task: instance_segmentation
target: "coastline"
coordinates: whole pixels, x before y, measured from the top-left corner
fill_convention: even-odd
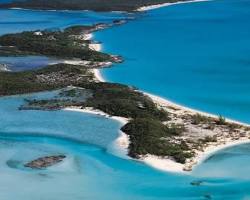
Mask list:
[[[225,149],[240,145],[246,144],[250,143],[250,139],[245,139],[247,140],[235,141],[230,141],[226,144],[224,144],[217,146],[213,147],[209,147],[201,154],[197,156],[197,162],[195,166],[193,168],[194,171],[199,165],[211,156],[215,154],[215,153]]]
[[[201,2],[208,1],[212,1],[210,0],[191,0],[187,1],[180,1],[173,3],[169,3],[157,4],[148,6],[144,6],[137,9],[136,11],[142,12],[151,10],[156,9],[163,7],[174,5],[181,4],[190,3]]]
[[[111,143],[107,150],[114,155],[115,155],[122,158],[126,158],[127,159],[131,157],[127,156],[129,144],[129,136],[120,130],[119,129],[119,134],[117,138],[113,141]],[[102,111],[94,109],[90,107],[83,109],[82,109],[79,107],[68,107],[62,110],[68,111],[79,112],[92,114],[101,116],[107,118],[117,121],[121,124],[121,127],[128,123],[130,119],[126,118],[117,116],[111,116],[106,113],[105,113]]]
[[[214,118],[218,118],[218,115],[213,114],[206,112],[191,108],[185,106],[177,103],[175,103],[169,100],[162,97],[145,92],[143,92],[143,94],[150,97],[157,105],[167,107],[172,107],[176,109],[182,110],[184,113],[199,114],[208,117]],[[250,125],[246,123],[235,120],[228,118],[226,118],[226,121],[230,123],[233,123],[241,125],[250,127]]]
[[[233,141],[228,138],[228,140],[219,141],[219,144],[210,144],[202,151],[197,151],[195,157],[185,164],[181,164],[171,159],[167,158],[163,158],[152,155],[146,155],[138,160],[146,164],[159,170],[175,173],[192,173],[193,169],[194,169],[204,161],[212,155],[221,150],[235,146],[243,144],[250,143],[250,140],[247,136],[246,138],[242,138],[238,140]],[[158,96],[144,92],[143,94],[151,98],[158,106],[163,107],[168,107],[175,110],[176,109],[181,113],[196,114],[198,113],[204,116],[213,118],[217,118],[217,116],[212,114],[193,109],[180,105]],[[94,69],[94,75],[96,79],[100,82],[106,82],[101,73],[99,69]],[[236,121],[237,120],[226,119],[228,123],[229,122],[248,127],[250,127],[250,125]],[[123,123],[127,123],[124,120]],[[129,141],[125,142],[129,144]],[[122,145],[121,148],[125,148]]]
[[[248,138],[241,138],[238,140],[234,141],[233,138],[229,138],[226,141],[224,137],[223,140],[218,142],[215,144],[212,143],[207,145],[202,151],[196,150],[196,156],[188,161],[187,163],[183,164],[177,162],[169,158],[165,158],[159,157],[152,155],[147,155],[137,160],[159,170],[175,173],[192,173],[193,169],[195,168],[212,155],[221,150],[234,146],[242,144],[249,143],[250,139]],[[152,99],[156,105],[171,112],[173,111],[174,113],[178,112],[178,114],[188,114],[192,115],[199,114],[203,116],[215,119],[219,118],[216,115],[209,113],[190,108],[176,103],[159,96],[155,95],[143,91],[139,91],[145,95]],[[100,82],[107,82],[102,75],[100,69],[93,69],[93,73],[96,80]],[[226,119],[227,122],[248,127],[250,127],[250,125],[245,123],[230,119]],[[129,137],[123,137],[122,141],[129,145]],[[119,145],[122,150],[124,147],[121,143],[117,142],[114,144]],[[122,122],[124,126],[128,122],[123,120]],[[96,114],[101,114],[99,113],[106,114],[101,112],[93,112]],[[121,134],[117,139],[118,142],[122,136]],[[203,1],[205,0],[200,0]]]

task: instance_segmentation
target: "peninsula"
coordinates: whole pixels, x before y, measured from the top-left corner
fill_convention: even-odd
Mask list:
[[[114,83],[101,82],[100,77],[93,73],[100,68],[109,66],[115,62],[122,62],[122,57],[111,55],[93,50],[90,44],[94,43],[88,38],[92,31],[108,27],[118,23],[114,21],[114,24],[99,24],[91,26],[78,26],[70,27],[62,31],[49,31],[39,30],[5,35],[0,37],[1,53],[12,56],[17,55],[43,55],[57,57],[65,60],[64,63],[60,63],[48,66],[37,70],[18,72],[0,72],[0,96],[20,94],[50,90],[61,89],[60,94],[50,99],[37,99],[27,100],[25,104],[20,107],[20,110],[34,109],[49,110],[55,110],[67,108],[76,108],[85,110],[90,108],[101,111],[111,116],[117,116],[126,118],[128,122],[120,129],[129,137],[128,155],[133,158],[142,160],[154,166],[165,170],[180,171],[189,171],[205,157],[209,151],[236,143],[249,141],[250,128],[243,124],[225,119],[223,116],[214,116],[182,107],[155,96],[141,92],[136,88]]]

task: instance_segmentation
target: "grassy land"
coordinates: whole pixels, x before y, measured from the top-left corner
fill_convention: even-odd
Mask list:
[[[14,1],[14,3],[0,5],[0,8],[5,8],[16,7],[34,9],[50,9],[63,10],[67,9],[72,10],[84,10],[105,11],[133,11],[139,8],[139,7],[152,5],[156,4],[167,3],[171,3],[179,1],[180,0],[52,0],[25,0],[27,1],[20,2]]]

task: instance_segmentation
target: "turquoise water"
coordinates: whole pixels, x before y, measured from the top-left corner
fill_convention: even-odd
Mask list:
[[[175,5],[155,10],[145,13],[143,17],[120,27],[96,33],[96,39],[103,42],[103,50],[124,56],[125,62],[112,68],[106,69],[103,72],[104,77],[110,81],[123,83],[135,86],[143,90],[166,98],[183,105],[216,114],[221,114],[231,118],[246,122],[250,122],[250,58],[250,0],[216,0],[214,1]]]
[[[136,161],[119,158],[111,150],[111,146],[118,134],[121,123],[99,116],[69,111],[55,111],[51,112],[41,111],[19,111],[18,107],[22,104],[25,98],[49,98],[58,92],[51,92],[22,96],[0,98],[0,169],[1,173],[0,186],[0,198],[6,200],[16,200],[20,199],[33,200],[43,199],[50,200],[67,200],[71,199],[78,200],[114,200],[138,200],[183,199],[198,200],[207,199],[205,195],[210,195],[214,199],[249,199],[250,181],[248,174],[249,169],[246,164],[250,162],[249,145],[227,149],[216,154],[201,165],[190,175],[180,175],[162,172]],[[61,163],[43,170],[32,170],[24,168],[23,164],[35,158],[55,154],[64,154],[68,157]],[[191,186],[191,181],[202,181],[201,186]],[[238,166],[245,166],[239,170]]]
[[[223,200],[250,200],[249,153],[250,145],[243,145],[218,152],[196,168],[192,174],[188,175],[168,173],[156,170],[139,162],[118,157],[113,147],[115,140],[119,134],[120,123],[100,116],[70,111],[19,111],[18,107],[23,103],[25,98],[50,98],[58,92],[51,92],[19,96],[0,98],[0,199],[7,200],[83,200],[181,200],[185,199],[196,200],[214,199]],[[104,75],[110,80],[132,84],[146,90],[192,107],[199,108],[210,112],[227,114],[227,110],[232,111],[230,117],[247,121],[247,112],[249,108],[247,99],[248,73],[248,38],[249,1],[218,0],[220,1],[181,5],[160,9],[143,14],[140,18],[125,25],[106,30],[96,35],[97,39],[105,42],[104,50],[125,56],[126,62],[113,68],[104,71]],[[122,14],[116,13],[111,14],[86,12],[55,12],[12,10],[0,10],[0,34],[25,30],[30,30],[46,28],[63,28],[72,24],[100,22],[114,19]],[[62,163],[44,170],[28,170],[23,168],[23,164],[32,159],[51,154],[64,154],[68,156]],[[191,181],[201,181],[201,186],[191,186]],[[234,94],[228,98],[229,93]]]

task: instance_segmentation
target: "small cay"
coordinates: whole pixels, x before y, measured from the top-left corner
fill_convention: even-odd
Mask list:
[[[66,157],[65,155],[57,155],[55,156],[49,156],[41,157],[37,159],[31,161],[25,164],[24,166],[29,168],[36,169],[44,169],[48,167],[52,166],[63,161]]]

